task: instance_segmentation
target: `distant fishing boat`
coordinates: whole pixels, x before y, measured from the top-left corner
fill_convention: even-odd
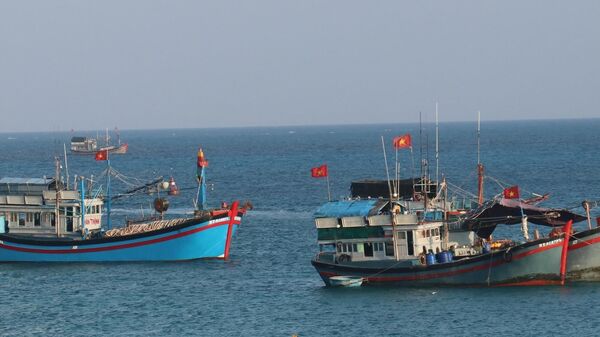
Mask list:
[[[91,182],[83,178],[78,179],[79,189],[70,189],[58,178],[27,179],[7,178],[0,179],[0,262],[85,262],[138,261],[169,261],[208,258],[228,258],[232,239],[246,211],[246,207],[240,207],[237,200],[228,207],[210,209],[206,207],[205,169],[208,164],[201,149],[198,154],[198,189],[195,214],[191,217],[167,219],[163,216],[168,207],[166,199],[159,198],[155,199],[155,208],[161,215],[157,218],[128,224],[121,228],[110,228],[110,189],[106,188],[106,196],[101,190],[85,187]],[[107,215],[107,229],[102,226],[102,213]],[[168,190],[169,184],[164,181],[163,188]],[[56,177],[60,177],[58,161]]]
[[[99,142],[98,138],[93,138],[77,136],[71,137],[70,148],[72,154],[89,155],[93,155],[100,151],[106,151],[111,154],[126,154],[128,150],[128,143],[121,143],[120,136],[117,130],[117,144],[113,145],[110,143],[110,139],[107,128],[106,133],[104,141],[104,146],[99,146]]]

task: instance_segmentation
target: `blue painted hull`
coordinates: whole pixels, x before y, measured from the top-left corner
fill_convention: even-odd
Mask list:
[[[123,261],[164,261],[187,260],[207,258],[220,258],[224,256],[230,225],[232,237],[241,221],[241,216],[236,217],[232,224],[227,216],[216,219],[191,219],[180,225],[165,229],[134,235],[111,238],[61,241],[19,237],[7,235],[0,235],[0,262],[100,262]]]

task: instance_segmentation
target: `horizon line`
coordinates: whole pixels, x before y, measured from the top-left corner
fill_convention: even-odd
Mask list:
[[[149,131],[172,130],[197,130],[220,129],[240,129],[244,128],[249,129],[267,128],[316,127],[360,126],[393,125],[403,125],[419,124],[419,121],[412,122],[378,122],[366,123],[356,122],[329,124],[331,123],[315,124],[295,124],[273,125],[227,126],[197,127],[183,127],[145,128],[119,128],[118,131]],[[595,120],[600,119],[600,117],[563,117],[549,118],[544,118],[507,119],[496,119],[482,120],[482,123],[515,122],[533,122],[579,120]],[[107,128],[80,130],[75,130],[71,129],[67,131],[57,130],[38,130],[16,131],[0,131],[0,134],[16,134],[39,133],[76,133],[104,131]],[[472,120],[439,121],[440,124],[467,123],[472,122],[477,123],[476,119]],[[435,124],[434,120],[421,123],[426,125]],[[109,132],[114,132],[114,128],[109,128]]]

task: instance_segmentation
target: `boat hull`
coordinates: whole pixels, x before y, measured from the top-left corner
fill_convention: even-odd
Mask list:
[[[600,227],[589,230],[578,232],[572,235],[569,244],[569,250],[567,264],[567,281],[600,281]]]
[[[187,260],[207,258],[220,258],[224,257],[228,237],[234,234],[241,221],[241,216],[237,216],[231,221],[230,216],[217,219],[191,219],[180,225],[160,230],[135,235],[98,239],[61,241],[20,238],[8,235],[0,235],[0,262],[100,262],[123,261],[164,261]]]
[[[563,239],[544,239],[474,257],[466,258],[447,263],[430,265],[418,265],[403,267],[395,267],[396,261],[391,260],[387,266],[383,265],[374,267],[356,262],[335,263],[320,261],[318,256],[312,262],[326,285],[330,285],[329,278],[333,276],[354,276],[363,277],[366,285],[375,284],[391,284],[403,286],[506,286],[529,285],[549,285],[560,284],[560,261]]]
[[[77,150],[71,149],[71,153],[73,154],[82,155],[94,155],[99,151],[106,151],[110,154],[126,154],[128,150],[128,144],[125,143],[117,146],[111,146],[107,147],[99,148],[95,150]]]

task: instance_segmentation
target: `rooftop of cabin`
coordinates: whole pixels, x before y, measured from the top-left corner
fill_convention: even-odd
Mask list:
[[[56,182],[54,178],[23,178],[5,177],[0,179],[0,194],[21,194],[36,193],[38,194],[42,192],[50,189],[54,189]]]
[[[331,201],[319,207],[315,213],[315,217],[320,218],[327,218],[329,217],[336,218],[360,216],[365,217],[380,214],[383,208],[390,203],[386,200],[380,199],[353,199],[349,200]]]

